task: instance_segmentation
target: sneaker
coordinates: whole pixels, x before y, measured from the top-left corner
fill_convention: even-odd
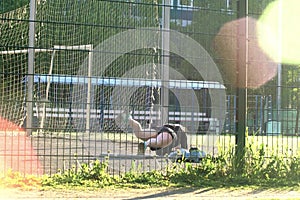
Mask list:
[[[142,142],[138,144],[138,155],[144,155],[146,150],[147,146],[145,142]]]

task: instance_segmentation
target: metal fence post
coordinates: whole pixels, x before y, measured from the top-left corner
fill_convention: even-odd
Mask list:
[[[162,47],[163,57],[162,62],[163,60],[163,66],[161,70],[162,87],[161,88],[161,107],[162,105],[161,114],[161,124],[168,123],[169,107],[168,109],[169,103],[169,74],[169,58],[170,54],[169,51],[170,29],[170,7],[171,3],[170,0],[164,0],[163,3],[163,8],[162,19],[163,17],[162,24]]]
[[[34,0],[30,0],[30,9],[29,26],[28,57],[28,69],[27,80],[28,78],[27,85],[27,100],[26,104],[27,110],[26,109],[27,114],[26,123],[26,129],[27,135],[31,135],[32,134],[33,120],[33,97],[34,77],[34,67],[35,51],[34,47],[35,35],[35,29],[36,9],[36,1]]]
[[[237,43],[240,48],[238,50],[237,68],[238,68],[237,84],[238,82],[237,93],[238,100],[237,103],[237,126],[236,145],[236,149],[237,169],[242,170],[244,165],[243,163],[245,151],[245,145],[247,114],[247,57],[247,26],[247,20],[242,21],[244,22],[239,23],[239,27],[242,23],[246,23],[244,27],[242,24],[242,27],[246,29],[241,31],[246,34],[237,34],[237,37],[244,37],[239,40],[244,42],[244,44]],[[248,0],[238,0],[237,11],[238,18],[246,18],[248,13]]]

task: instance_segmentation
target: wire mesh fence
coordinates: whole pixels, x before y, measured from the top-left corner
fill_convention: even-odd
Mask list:
[[[58,0],[20,1],[10,0],[1,4],[0,25],[1,104],[0,108],[1,120],[0,130],[1,144],[0,157],[2,161],[0,169],[5,171],[10,168],[27,173],[51,174],[60,169],[67,169],[75,165],[97,159],[104,160],[108,158],[111,174],[117,174],[130,170],[134,166],[141,166],[142,170],[162,169],[172,161],[167,157],[177,147],[189,148],[196,147],[207,154],[218,155],[218,150],[234,146],[238,137],[251,137],[260,144],[267,145],[273,151],[297,153],[299,148],[298,130],[299,124],[298,66],[294,64],[286,64],[273,61],[259,46],[259,22],[265,9],[274,1],[270,0],[249,2],[246,18],[241,18],[241,1],[225,0],[206,0],[202,1],[184,0],[171,1],[148,0],[130,1]],[[145,128],[159,127],[166,123],[180,124],[185,127],[184,134],[177,133],[178,142],[161,149],[153,149],[147,148],[145,154],[140,154],[139,146],[145,139],[137,136],[135,129],[128,123],[117,121],[123,113],[128,113]],[[239,103],[241,98],[240,87],[246,90],[244,102],[246,106],[244,135],[240,133],[238,127],[243,121],[237,117],[243,112]],[[246,71],[246,78],[240,76]]]

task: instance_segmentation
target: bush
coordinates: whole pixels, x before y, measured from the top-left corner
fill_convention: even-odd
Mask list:
[[[48,177],[43,180],[43,186],[51,186],[56,187],[61,185],[68,186],[73,186],[96,187],[100,187],[102,188],[106,186],[112,185],[114,182],[114,180],[112,176],[108,174],[107,169],[108,171],[108,163],[107,161],[101,162],[98,160],[94,161],[89,164],[84,163],[82,164],[78,167],[74,166],[70,169],[65,171],[61,171],[56,174],[53,175]]]

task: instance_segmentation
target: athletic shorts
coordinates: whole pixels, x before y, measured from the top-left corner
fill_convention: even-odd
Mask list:
[[[164,126],[158,131],[158,135],[162,133],[163,132],[167,132],[171,135],[173,140],[176,139],[177,139],[177,135],[174,130],[169,127],[165,126]]]
[[[176,140],[177,138],[177,133],[176,135],[175,131],[168,127],[164,125],[158,132],[158,135],[164,132],[168,132],[171,136],[173,140]],[[152,147],[149,148],[153,151],[161,149],[160,147],[156,148]]]

